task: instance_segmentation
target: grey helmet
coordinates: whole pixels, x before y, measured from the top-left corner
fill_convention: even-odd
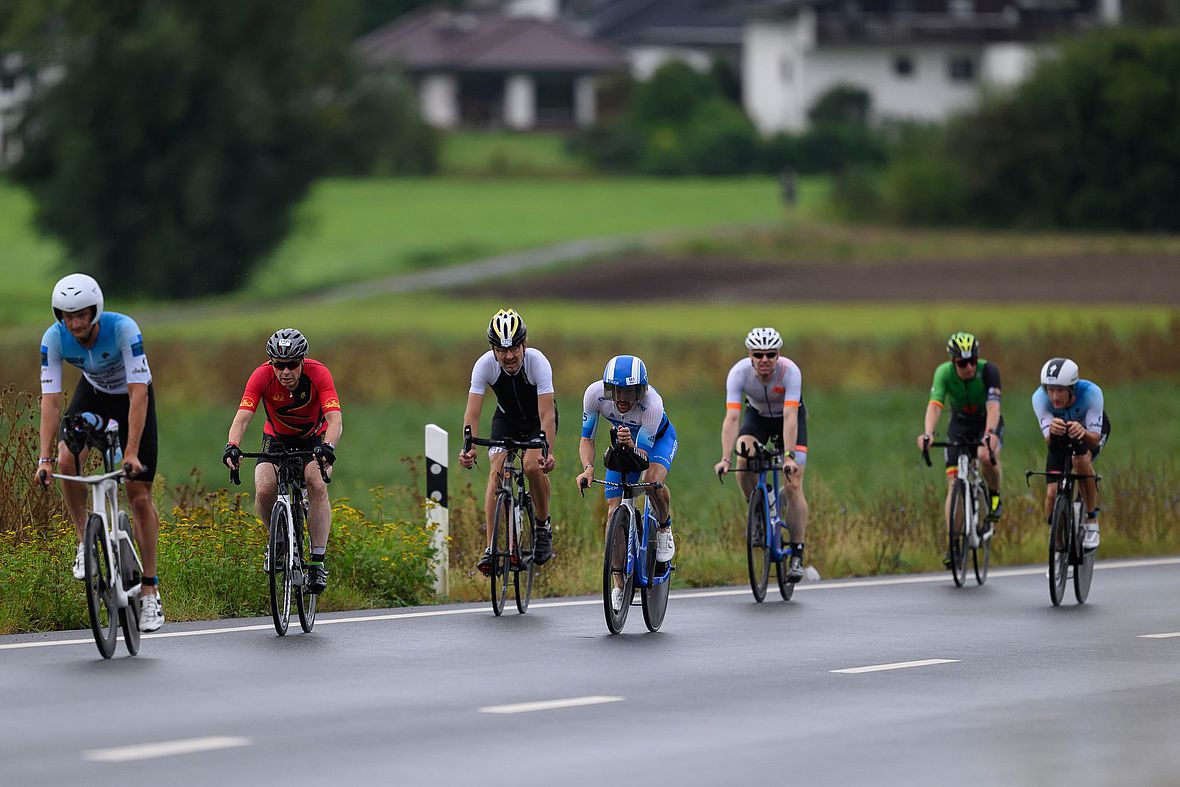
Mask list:
[[[271,359],[282,360],[294,360],[306,358],[308,351],[308,343],[304,336],[297,330],[293,328],[285,328],[277,331],[268,339],[266,346],[266,353]]]
[[[91,324],[97,323],[103,311],[104,299],[102,291],[95,279],[85,273],[73,273],[62,278],[54,286],[51,301],[52,310],[57,321],[63,321],[65,312],[76,312],[86,308],[93,307],[95,311]]]
[[[1071,359],[1058,357],[1048,360],[1043,366],[1041,372],[1041,385],[1046,386],[1052,385],[1056,386],[1073,387],[1079,382],[1079,366]]]

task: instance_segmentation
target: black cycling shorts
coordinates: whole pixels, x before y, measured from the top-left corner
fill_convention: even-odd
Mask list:
[[[490,439],[495,440],[511,439],[523,442],[531,440],[539,436],[542,430],[540,418],[524,420],[510,418],[497,408],[492,417]],[[555,440],[555,435],[545,435],[552,450]],[[559,414],[555,405],[554,417],[556,430],[559,424]],[[498,449],[490,449],[490,452],[494,452]]]
[[[747,407],[744,413],[738,437],[745,436],[752,436],[763,445],[769,447],[772,441],[781,448],[783,425],[783,417],[770,417],[761,415],[757,410]],[[805,403],[800,402],[798,409],[798,421],[796,445],[785,449],[806,453],[808,445],[807,426],[807,413]]]
[[[280,446],[284,451],[311,451],[323,442],[323,435],[316,435],[309,438],[287,437],[274,436],[263,433],[260,452],[268,452],[277,450]],[[255,460],[257,465],[265,463],[279,465],[279,461],[265,458],[259,458]],[[313,457],[302,457],[304,466],[311,462]]]
[[[109,394],[96,390],[86,379],[81,378],[63,415],[68,416],[84,412],[93,412],[108,420],[115,419],[119,426],[119,439],[124,452],[127,446],[130,399],[129,394]],[[145,422],[139,445],[138,458],[147,469],[130,480],[152,483],[156,473],[158,458],[158,432],[154,386],[148,384],[148,404]],[[59,439],[65,440],[64,432],[59,432]]]
[[[958,440],[973,441],[981,440],[985,431],[986,421],[981,421],[974,423],[965,421],[958,418],[952,417],[948,427],[947,442],[953,442]],[[944,448],[946,468],[957,467],[958,459],[962,449]],[[1003,444],[1004,422],[1002,415],[996,428],[996,435],[1000,448]],[[975,455],[973,451],[968,455]]]
[[[1062,439],[1054,438],[1050,440],[1045,466],[1046,472],[1055,473],[1060,473],[1072,468],[1072,457],[1089,452],[1092,461],[1097,458],[1101,450],[1106,444],[1110,431],[1110,420],[1104,411],[1100,442],[1096,448],[1087,450],[1082,444],[1074,445],[1068,438]]]

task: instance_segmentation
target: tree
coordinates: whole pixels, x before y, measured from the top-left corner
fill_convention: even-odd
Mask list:
[[[19,129],[24,153],[11,172],[36,198],[38,225],[63,240],[77,267],[94,272],[110,290],[176,297],[232,290],[243,282],[253,266],[283,239],[291,224],[292,208],[333,161],[331,143],[345,97],[361,75],[348,50],[355,24],[350,5],[336,0],[180,0],[171,3],[136,0],[21,0],[7,19],[6,43],[21,52],[33,73],[60,73],[58,80],[41,85],[26,108]]]

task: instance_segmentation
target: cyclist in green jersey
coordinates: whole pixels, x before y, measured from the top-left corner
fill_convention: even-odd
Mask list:
[[[979,343],[971,333],[957,332],[949,337],[946,349],[952,359],[936,367],[924,422],[924,432],[916,439],[920,450],[932,439],[944,408],[949,408],[951,416],[946,440],[982,441],[977,454],[979,468],[991,491],[990,512],[983,527],[989,530],[998,519],[1002,509],[999,491],[1002,477],[1000,459],[1004,423],[1001,413],[1001,382],[998,367],[979,357]],[[948,484],[946,516],[950,516],[950,493],[957,470],[959,450],[947,448],[945,454]],[[996,458],[996,465],[991,465],[988,449],[989,445]]]

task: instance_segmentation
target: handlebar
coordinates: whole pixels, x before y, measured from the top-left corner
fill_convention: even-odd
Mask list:
[[[240,457],[245,458],[256,458],[276,460],[308,458],[316,459],[317,464],[321,477],[325,484],[331,484],[331,479],[324,466],[317,458],[314,451],[304,450],[294,451],[248,452],[241,452]],[[230,481],[235,485],[241,485],[239,469],[230,468]]]
[[[1079,480],[1084,479],[1094,479],[1096,482],[1101,480],[1102,476],[1094,474],[1081,474],[1070,472],[1053,471],[1055,472],[1025,470],[1026,485],[1029,485],[1030,478],[1033,476],[1042,476],[1059,481],[1067,479]]]
[[[932,467],[932,462],[930,458],[929,451],[930,447],[943,447],[965,449],[977,448],[985,444],[983,440],[973,441],[967,441],[963,440],[955,441],[935,441],[925,440],[922,451],[923,459],[928,467]],[[986,443],[988,450],[990,464],[994,466],[996,462],[995,452],[990,443]]]
[[[590,484],[598,484],[609,487],[624,489],[641,489],[647,491],[655,491],[664,487],[663,482],[641,482],[632,484],[624,482],[620,483],[595,479],[591,479]],[[584,498],[584,492],[587,487],[579,485],[579,490]]]
[[[539,436],[529,441],[519,441],[512,438],[494,439],[485,439],[474,437],[470,426],[464,426],[464,435],[463,452],[469,451],[473,445],[494,448],[501,448],[507,450],[527,450],[540,449],[544,458],[549,456],[549,447],[545,432],[540,432]]]

